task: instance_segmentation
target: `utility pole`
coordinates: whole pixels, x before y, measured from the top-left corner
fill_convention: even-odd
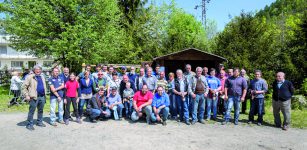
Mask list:
[[[207,7],[206,9],[206,4],[210,2],[210,0],[202,0],[201,4],[200,5],[196,5],[194,9],[199,9],[197,8],[201,7],[202,11],[201,15],[202,13],[202,23],[206,28],[207,21],[206,17],[206,13]]]

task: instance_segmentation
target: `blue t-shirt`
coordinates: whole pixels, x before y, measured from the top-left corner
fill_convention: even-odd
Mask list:
[[[156,93],[153,98],[152,105],[154,107],[158,108],[163,105],[165,105],[167,107],[170,105],[169,98],[168,94],[164,93],[163,93],[161,97],[158,93]]]
[[[121,102],[121,98],[119,94],[117,93],[116,95],[110,94],[110,95],[107,99],[108,105],[111,105],[118,102]]]
[[[55,89],[56,88],[57,88],[64,84],[64,82],[63,78],[59,76],[57,77],[52,76],[52,78],[51,76],[48,80],[48,84],[49,86],[53,85]],[[63,90],[58,90],[57,92],[62,99],[63,97],[63,92],[64,94]],[[55,96],[53,92],[51,92],[50,95],[50,99],[55,99],[57,98],[56,95]]]
[[[206,77],[208,85],[209,88],[214,90],[221,86],[221,82],[220,81],[217,77],[213,76],[210,76]]]

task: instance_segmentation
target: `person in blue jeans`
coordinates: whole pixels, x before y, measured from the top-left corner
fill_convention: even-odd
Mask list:
[[[131,87],[131,83],[129,82],[127,82],[126,85],[126,87],[123,92],[123,101],[125,109],[126,117],[126,118],[130,118],[133,110],[133,101],[134,91]]]
[[[117,87],[112,87],[111,90],[111,92],[108,98],[107,97],[108,107],[113,113],[114,119],[117,120],[121,120],[122,116],[122,110],[124,107],[122,103],[122,100],[120,96],[117,91]]]
[[[64,111],[63,107],[64,107],[63,101],[64,103],[63,95],[64,97],[64,90],[63,92],[64,86],[64,81],[59,75],[59,69],[54,67],[52,75],[48,80],[48,85],[49,83],[51,93],[50,94],[50,125],[55,126],[57,126],[56,122],[56,116],[55,112],[56,110],[56,106],[58,103],[58,113],[59,111],[58,119],[59,123],[63,124],[65,123],[63,119]]]
[[[172,73],[169,73],[168,88],[168,93],[170,101],[170,105],[169,107],[170,109],[171,119],[177,120],[177,114],[178,116],[177,109],[175,95],[173,92],[174,84],[174,73],[170,72]]]
[[[178,121],[181,122],[185,122],[186,125],[190,125],[189,116],[188,98],[188,87],[189,87],[187,79],[183,76],[183,73],[181,69],[178,69],[176,72],[177,77],[175,80],[174,87],[173,91],[176,96],[177,109],[180,117]]]
[[[245,100],[245,98],[247,91],[247,82],[244,78],[240,76],[239,69],[240,68],[235,68],[234,71],[233,76],[229,77],[225,82],[225,99],[227,99],[228,103],[227,102],[228,105],[226,113],[224,117],[224,121],[222,122],[222,126],[223,125],[227,124],[230,120],[230,115],[233,105],[234,107],[234,124],[237,125],[238,125],[239,116],[240,108],[240,103]]]
[[[84,78],[80,78],[80,86],[81,96],[78,106],[80,119],[82,117],[83,113],[83,108],[86,103],[86,107],[88,105],[88,101],[92,98],[93,93],[92,92],[94,91],[95,87],[94,80],[90,78],[90,72],[86,71],[84,73]]]
[[[203,75],[202,74],[203,69],[201,67],[197,67],[196,70],[196,76],[193,76],[191,79],[189,86],[189,92],[192,98],[193,112],[192,115],[192,125],[193,125],[198,121],[203,124],[205,124],[204,118],[205,110],[205,106],[206,98],[208,94],[208,84],[205,76]]]
[[[111,113],[109,109],[107,108],[108,106],[105,95],[105,90],[102,86],[97,93],[89,100],[87,107],[87,111],[89,115],[90,122],[95,123],[96,123],[98,119],[100,119],[109,118],[111,115]]]
[[[254,116],[256,113],[258,114],[257,125],[260,126],[262,125],[263,119],[264,100],[265,96],[264,95],[267,91],[268,90],[268,86],[265,80],[261,78],[262,73],[261,72],[260,70],[255,70],[255,79],[251,81],[250,85],[251,101],[251,105],[249,115],[249,122],[247,123],[251,124],[254,120]]]
[[[163,126],[165,126],[167,124],[166,121],[168,117],[169,113],[169,107],[170,103],[168,94],[164,92],[164,88],[162,86],[158,86],[157,91],[153,98],[152,105],[153,110],[152,119],[153,121],[162,122]],[[162,120],[160,116],[160,115],[162,115]]]
[[[217,116],[217,111],[218,95],[219,91],[221,88],[221,84],[220,80],[216,77],[215,78],[216,70],[213,68],[211,68],[210,71],[210,76],[209,76],[206,78],[208,83],[209,89],[209,94],[207,100],[207,116],[207,120],[210,120],[211,116],[211,112],[213,112],[212,120],[216,120]]]

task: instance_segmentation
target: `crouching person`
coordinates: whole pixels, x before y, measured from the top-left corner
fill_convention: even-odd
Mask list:
[[[94,95],[89,101],[87,107],[87,113],[89,114],[89,118],[91,122],[96,123],[97,121],[97,119],[104,118],[109,118],[111,115],[111,113],[109,109],[107,108],[108,106],[105,96],[104,91],[105,93],[104,88],[100,88],[97,94]]]
[[[107,99],[108,104],[108,108],[113,112],[114,119],[117,120],[121,120],[122,116],[122,110],[124,107],[122,103],[122,100],[120,96],[117,91],[117,87],[112,87],[111,89],[111,93],[109,97]]]
[[[153,98],[152,105],[153,110],[152,119],[153,121],[162,122],[162,123],[165,127],[166,124],[166,121],[168,117],[169,113],[169,104],[170,106],[169,98],[168,94],[165,93],[163,88],[162,86],[158,86],[157,91]],[[162,120],[160,116],[160,115],[162,115]]]
[[[133,98],[133,106],[134,110],[131,116],[132,121],[136,121],[140,119],[139,118],[143,116],[144,112],[146,115],[146,120],[148,124],[151,124],[151,121],[152,107],[151,107],[153,96],[152,92],[148,91],[148,89],[147,85],[143,85],[142,88],[142,90],[137,92],[136,93]]]

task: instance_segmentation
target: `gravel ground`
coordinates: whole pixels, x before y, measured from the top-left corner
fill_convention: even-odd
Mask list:
[[[74,122],[70,122],[68,126],[59,124],[56,128],[48,125],[49,117],[46,113],[44,116],[44,122],[48,126],[44,128],[35,126],[35,131],[28,131],[25,127],[27,113],[0,113],[0,150],[13,150],[17,149],[30,150],[50,150],[55,149],[59,150],[92,149],[165,149],[169,150],[174,149],[178,150],[183,149],[190,149],[194,150],[203,149],[233,149],[243,150],[254,149],[269,149],[307,150],[307,130],[290,128],[287,132],[277,128],[266,126],[259,127],[254,125],[239,124],[237,127],[232,124],[222,126],[220,123],[208,124],[203,125],[198,123],[192,126],[188,126],[184,124],[169,120],[167,126],[157,125],[148,125],[144,122],[132,123],[126,120],[118,121],[109,120],[107,121],[100,121],[94,124],[89,122],[85,119],[81,125]]]

